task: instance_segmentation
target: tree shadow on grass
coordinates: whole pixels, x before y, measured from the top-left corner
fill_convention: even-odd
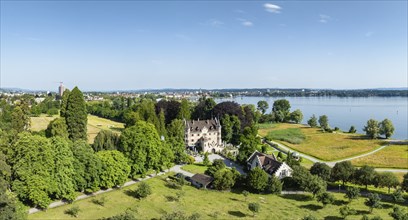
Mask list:
[[[245,217],[246,215],[246,214],[240,211],[228,211],[228,214],[233,216],[241,218],[241,217]]]
[[[348,201],[340,200],[335,200],[333,204],[333,205],[340,206],[346,205],[350,203]]]
[[[345,219],[337,216],[327,216],[323,218],[325,219],[323,220],[342,220]]]
[[[316,211],[322,209],[323,207],[318,205],[310,204],[306,205],[302,205],[298,207],[301,208],[307,209],[312,211]]]
[[[394,207],[394,205],[385,203],[382,203],[382,208],[385,209],[390,209]]]
[[[356,210],[356,215],[366,215],[370,214],[370,212],[366,210]]]
[[[133,198],[137,198],[137,196],[134,190],[124,190],[124,194],[127,194],[125,195],[129,196]]]
[[[235,201],[243,201],[235,198],[234,198],[230,198],[230,200]]]
[[[298,201],[309,201],[313,200],[312,196],[303,194],[291,194],[287,195],[281,195],[282,198]]]

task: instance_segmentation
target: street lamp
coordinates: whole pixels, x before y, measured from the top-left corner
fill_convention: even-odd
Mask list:
[[[340,189],[341,185],[339,183],[339,192],[340,194]]]

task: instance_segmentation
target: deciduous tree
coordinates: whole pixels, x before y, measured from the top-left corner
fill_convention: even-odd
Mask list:
[[[255,191],[260,192],[264,190],[268,183],[268,177],[267,173],[260,168],[258,167],[253,168],[248,174],[248,185],[251,189]]]
[[[387,119],[384,119],[380,124],[380,129],[379,133],[382,135],[386,135],[385,136],[387,139],[391,137],[393,134],[395,129],[391,120]]]
[[[302,122],[303,118],[303,114],[300,109],[298,109],[294,111],[290,114],[290,120],[298,124]]]
[[[57,118],[52,121],[51,121],[47,127],[46,132],[45,130],[46,137],[60,137],[65,138],[67,139],[69,135],[68,133],[67,126],[65,119],[66,118]]]
[[[269,106],[268,102],[264,100],[259,100],[261,101],[258,101],[257,105],[257,109],[263,114],[265,114],[269,107]]]
[[[377,138],[380,132],[379,122],[373,119],[369,119],[371,120],[368,120],[366,126],[362,130],[366,132],[366,135],[373,139]]]
[[[317,119],[314,114],[313,115],[307,122],[310,127],[317,127]]]
[[[130,173],[130,166],[128,165],[128,161],[126,157],[120,152],[115,150],[109,151],[101,151],[97,153],[97,155],[101,161],[102,165],[100,176],[101,181],[100,186],[104,188],[110,188],[115,186],[119,186],[125,183]]]
[[[354,167],[351,163],[350,161],[345,161],[337,163],[336,163],[334,167],[332,169],[331,175],[333,180],[336,181],[341,180],[343,183],[343,187],[346,182],[350,181],[354,173]]]
[[[329,127],[328,117],[325,115],[321,115],[323,116],[320,116],[318,121],[320,126],[323,131],[325,131],[330,128]]]

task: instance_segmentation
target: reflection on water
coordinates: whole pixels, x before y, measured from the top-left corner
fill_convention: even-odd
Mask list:
[[[352,124],[357,128],[359,133],[363,133],[362,130],[368,119],[372,118],[380,121],[386,118],[390,119],[393,123],[395,128],[394,134],[392,138],[397,139],[408,139],[408,99],[403,97],[396,97],[386,98],[380,97],[358,98],[321,97],[285,97],[285,99],[289,100],[292,107],[291,110],[300,109],[303,113],[304,117],[303,124],[314,114],[317,116],[325,114],[329,117],[329,123],[331,127],[339,127],[340,129],[348,131],[348,130]],[[230,101],[234,101],[240,104],[252,104],[256,105],[259,100],[264,100],[268,102],[269,106],[268,112],[270,112],[274,101],[282,98],[266,97],[234,97],[236,98],[222,99],[216,99],[215,102]]]

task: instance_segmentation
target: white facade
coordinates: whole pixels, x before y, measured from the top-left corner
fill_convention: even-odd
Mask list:
[[[249,158],[247,161],[248,169],[251,170],[255,168],[256,167],[258,167],[262,169],[270,175],[273,175],[279,179],[282,179],[286,177],[290,177],[291,176],[293,171],[285,162],[281,162],[277,161],[274,155],[268,155],[255,151]]]
[[[222,143],[221,131],[221,127],[220,122],[216,119],[212,119],[214,120],[209,120],[185,121],[185,142],[188,147],[197,148],[204,152],[214,153],[222,151],[224,147]]]

